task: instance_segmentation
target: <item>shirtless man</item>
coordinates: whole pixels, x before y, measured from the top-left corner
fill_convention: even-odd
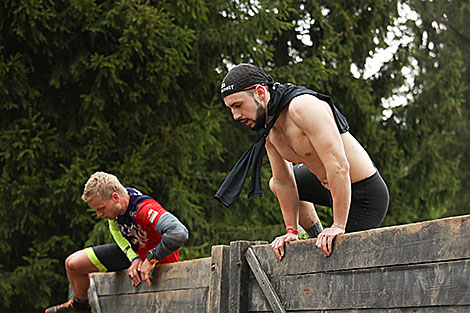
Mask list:
[[[349,127],[345,118],[334,105],[331,97],[291,84],[274,84],[272,78],[257,67],[249,64],[240,64],[231,70],[224,78],[221,90],[225,105],[230,108],[234,119],[240,121],[255,130],[267,129],[265,145],[272,170],[272,176],[269,186],[278,199],[286,227],[286,234],[278,237],[271,244],[276,255],[280,260],[284,255],[284,243],[298,239],[298,224],[305,228],[310,237],[318,236],[316,246],[327,256],[331,255],[333,240],[339,234],[373,228],[380,225],[388,209],[389,196],[387,187],[366,151],[361,145],[349,132]],[[323,230],[313,204],[329,206],[333,208],[333,225]],[[278,114],[277,121],[273,116]]]

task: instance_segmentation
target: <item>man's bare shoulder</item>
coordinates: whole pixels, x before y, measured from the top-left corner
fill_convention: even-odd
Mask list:
[[[301,121],[306,119],[310,120],[315,119],[320,119],[327,118],[329,114],[330,109],[328,103],[325,102],[312,95],[308,94],[304,94],[293,98],[288,108],[288,116],[294,121]]]

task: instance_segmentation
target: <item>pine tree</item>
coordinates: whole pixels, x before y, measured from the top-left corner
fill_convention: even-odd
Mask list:
[[[386,47],[385,34],[397,15],[397,1],[360,0],[355,2],[330,0],[240,1],[205,0],[150,1],[71,1],[5,1],[0,6],[0,21],[3,31],[0,35],[0,192],[0,311],[26,312],[65,300],[67,285],[63,263],[67,255],[86,246],[111,241],[104,222],[99,220],[80,198],[85,181],[96,169],[116,174],[124,185],[135,187],[152,196],[188,226],[191,237],[180,252],[185,259],[209,255],[211,245],[238,240],[271,240],[284,230],[281,213],[276,200],[268,188],[270,170],[266,157],[263,169],[264,197],[249,201],[244,195],[228,210],[212,198],[222,180],[254,138],[253,132],[233,121],[219,96],[220,81],[233,64],[248,62],[259,65],[280,82],[292,82],[332,95],[337,105],[347,116],[354,134],[371,154],[395,195],[388,224],[401,220],[399,207],[409,198],[401,197],[399,189],[410,187],[412,177],[402,175],[404,149],[400,140],[409,141],[400,125],[383,121],[382,98],[388,98],[403,81],[401,67],[406,61],[408,50],[404,48],[372,78],[355,77],[351,71],[353,65],[363,75],[365,61],[377,48]],[[321,210],[325,223],[331,218],[331,210]],[[395,116],[402,122],[402,114],[398,111]]]
[[[468,86],[470,82],[470,57],[467,51],[470,47],[470,2],[453,0],[444,2],[435,2],[431,7],[428,3],[421,1],[409,1],[410,7],[419,14],[420,20],[414,25],[415,33],[421,35],[415,45],[419,52],[417,58],[420,70],[424,74],[420,75],[419,83],[422,88],[422,98],[440,117],[433,127],[435,132],[440,134],[442,149],[431,149],[439,152],[438,166],[443,168],[442,174],[434,178],[441,183],[435,185],[440,187],[432,190],[432,200],[439,195],[450,195],[442,205],[445,210],[438,215],[445,216],[464,214],[468,214],[470,197],[468,191],[470,187],[469,177],[470,169],[467,161],[470,156],[470,133],[469,120],[470,114],[470,92]]]
[[[262,13],[260,19],[250,16],[248,6],[220,1],[175,1],[170,3],[155,1],[6,1],[0,5],[0,22],[4,31],[0,34],[0,163],[2,169],[0,179],[1,266],[0,271],[0,311],[27,312],[63,301],[66,295],[67,284],[63,263],[68,254],[89,244],[104,243],[110,239],[104,226],[80,198],[83,186],[90,174],[97,170],[103,170],[117,175],[126,186],[133,186],[154,197],[190,227],[191,237],[187,250],[181,251],[184,257],[200,256],[210,250],[213,231],[211,224],[220,217],[220,208],[212,196],[223,174],[215,164],[221,160],[224,148],[221,141],[222,106],[217,91],[226,56],[232,53],[250,55],[262,63],[269,53],[263,50],[254,51],[258,36],[266,28],[277,30],[285,26],[277,18],[278,12]],[[259,37],[270,38],[268,33]],[[269,6],[265,2],[262,12]]]
[[[469,6],[461,1],[437,2],[415,1],[406,1],[419,16],[417,20],[408,22],[408,26],[414,35],[415,39],[411,46],[412,52],[410,66],[414,67],[416,74],[413,85],[409,87],[408,95],[412,98],[407,105],[396,109],[388,123],[395,133],[403,153],[403,159],[397,171],[397,179],[395,196],[401,205],[393,223],[404,223],[412,221],[433,219],[451,215],[460,212],[452,208],[457,199],[464,197],[463,185],[459,196],[460,178],[463,182],[468,172],[464,172],[466,164],[460,163],[461,152],[466,150],[469,144],[455,136],[456,130],[466,121],[461,119],[461,110],[464,103],[468,75],[465,71],[468,60],[464,48],[465,40],[461,40],[459,32],[465,32],[465,9],[468,14]],[[464,211],[466,206],[461,206],[460,213]]]
[[[66,256],[75,250],[82,248],[96,220],[80,198],[84,182],[93,171],[100,169],[115,173],[125,182],[150,191],[157,187],[153,181],[164,182],[160,173],[155,173],[158,149],[158,133],[167,132],[166,116],[171,112],[160,113],[165,122],[155,123],[156,112],[167,104],[165,98],[187,64],[192,32],[173,23],[170,14],[161,9],[131,1],[107,1],[99,3],[92,1],[27,2],[3,1],[0,14],[3,32],[0,36],[0,87],[2,131],[0,135],[0,162],[2,169],[0,184],[0,213],[2,250],[0,311],[28,312],[65,299],[67,287],[63,263]]]

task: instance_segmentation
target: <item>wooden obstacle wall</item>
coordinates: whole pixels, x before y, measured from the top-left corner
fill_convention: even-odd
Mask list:
[[[389,227],[341,235],[335,241],[333,254],[327,258],[315,247],[315,239],[299,241],[287,244],[285,257],[280,262],[275,256],[269,244],[257,242],[236,241],[228,245],[213,246],[211,257],[171,264],[158,265],[153,277],[154,285],[150,287],[143,283],[136,287],[131,284],[126,271],[114,273],[97,273],[91,275],[90,297],[96,313],[132,313],[142,312],[191,313],[294,312],[298,313],[317,312],[358,312],[362,313],[377,312],[389,313],[402,312],[470,312],[470,215],[399,226]]]

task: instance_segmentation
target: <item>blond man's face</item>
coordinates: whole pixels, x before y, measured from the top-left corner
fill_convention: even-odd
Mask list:
[[[122,214],[122,205],[120,202],[120,198],[118,194],[114,192],[112,198],[108,200],[103,200],[100,196],[96,196],[88,202],[89,206],[95,210],[97,214],[97,216],[101,218],[105,218],[110,220],[114,220],[118,215]]]

